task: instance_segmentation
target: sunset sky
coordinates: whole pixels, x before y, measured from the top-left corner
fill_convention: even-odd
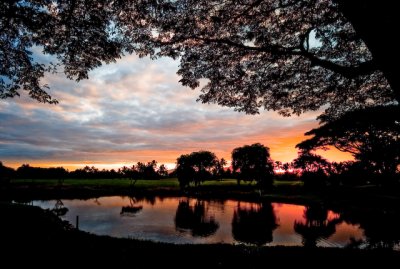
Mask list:
[[[199,89],[193,91],[180,85],[176,73],[179,63],[168,59],[151,60],[147,58],[140,59],[135,56],[126,56],[114,64],[103,66],[91,72],[90,79],[78,83],[66,79],[63,74],[47,76],[43,81],[51,87],[50,94],[61,102],[57,105],[41,104],[24,96],[12,99],[0,100],[0,160],[7,166],[17,167],[24,163],[36,166],[62,166],[72,169],[86,165],[94,165],[101,168],[116,168],[134,163],[155,160],[173,169],[177,156],[199,150],[211,150],[220,158],[230,159],[230,154],[233,148],[240,146],[259,142],[269,147],[272,159],[284,162],[293,160],[297,155],[296,144],[304,139],[303,133],[319,125],[315,118],[320,112],[307,113],[299,117],[285,118],[274,112],[263,111],[258,115],[247,115],[233,111],[233,109],[196,102]],[[330,160],[340,161],[351,159],[350,155],[331,150],[319,153]]]

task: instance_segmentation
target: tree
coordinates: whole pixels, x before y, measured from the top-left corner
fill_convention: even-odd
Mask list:
[[[212,179],[212,171],[217,168],[218,160],[215,155],[215,154],[209,151],[200,151],[198,152],[193,152],[190,154],[185,155],[181,155],[177,160],[177,165],[176,170],[178,179],[181,187],[183,188],[187,186],[192,182],[194,182],[195,186],[199,186],[202,181]]]
[[[134,53],[154,57],[167,56],[180,59],[181,63],[178,73],[182,76],[181,83],[192,88],[198,88],[200,79],[208,79],[199,98],[202,102],[216,103],[250,113],[257,113],[260,107],[279,111],[283,115],[297,114],[329,105],[325,113],[339,115],[348,110],[400,100],[399,56],[395,34],[398,18],[394,1],[360,0],[351,1],[339,0],[289,0],[209,1],[177,0],[144,1],[80,0],[69,1],[59,0],[15,0],[0,2],[0,75],[0,96],[4,98],[16,96],[23,90],[28,91],[31,97],[42,102],[54,102],[39,81],[49,67],[30,54],[33,49],[38,49],[47,54],[56,55],[63,66],[67,77],[79,80],[87,78],[89,71],[105,63],[113,62],[125,53]]]
[[[121,174],[126,178],[127,178],[131,181],[131,185],[134,186],[139,178],[140,178],[140,175],[135,166],[136,165],[132,165],[132,167],[123,166],[120,170]]]
[[[251,181],[255,180],[258,184],[260,186],[264,188],[272,186],[273,180],[273,163],[270,158],[269,148],[261,144],[257,143],[250,145],[246,145],[242,147],[235,148],[232,152],[232,164],[233,172],[239,173],[237,179],[239,185],[241,180],[247,181]]]
[[[195,173],[196,173],[191,163],[191,158],[189,154],[185,154],[187,155],[181,155],[177,160],[177,165],[175,170],[180,186],[182,189],[188,186],[192,182],[194,182],[195,178]]]
[[[168,171],[167,167],[163,164],[161,164],[158,169],[157,172],[159,176],[159,177],[164,178],[168,177]]]
[[[157,163],[154,159],[153,161],[145,163],[139,162],[137,163],[136,168],[135,168],[137,172],[139,177],[145,180],[153,180],[160,179],[161,176],[158,172]],[[164,167],[163,170],[165,167],[164,165]]]
[[[225,172],[224,167],[227,163],[225,159],[223,158],[221,158],[218,162],[218,159],[215,165],[215,169],[213,169],[212,173],[214,178],[220,180],[224,177],[226,173]]]
[[[300,151],[299,154],[298,159],[297,157],[294,161],[294,167],[302,169],[303,172],[315,172],[319,170],[327,170],[328,165],[329,165],[328,161],[321,156],[316,154],[314,154],[308,151]]]
[[[4,187],[8,186],[10,182],[12,177],[15,175],[15,171],[14,169],[3,165],[3,164],[0,160],[0,187]]]
[[[320,155],[314,154],[308,151],[300,151],[298,157],[294,161],[294,167],[300,169],[301,169],[301,179],[303,180],[305,188],[320,188],[325,187],[327,182],[327,178],[329,174],[330,163]]]
[[[26,179],[59,179],[59,180],[67,178],[68,174],[68,172],[65,168],[61,167],[44,168],[38,167],[33,167],[28,164],[24,164],[17,168],[15,175],[19,178]],[[61,180],[60,183],[62,182]]]
[[[384,179],[388,180],[398,177],[399,173],[400,157],[400,107],[398,105],[380,106],[361,110],[357,110],[347,113],[339,119],[331,119],[328,117],[320,117],[321,121],[321,126],[306,133],[306,135],[313,135],[313,137],[295,146],[303,150],[325,149],[329,146],[333,146],[342,151],[351,153],[364,167],[373,173],[383,176]]]

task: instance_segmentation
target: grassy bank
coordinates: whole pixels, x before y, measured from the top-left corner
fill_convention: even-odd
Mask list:
[[[35,199],[59,199],[90,198],[115,195],[151,197],[158,196],[166,197],[179,196],[190,196],[205,199],[235,199],[253,201],[269,200],[267,201],[303,204],[324,203],[332,208],[336,207],[359,208],[393,208],[397,211],[400,200],[400,189],[387,189],[371,186],[316,190],[306,190],[300,181],[275,181],[273,188],[267,191],[260,192],[254,184],[241,183],[240,187],[235,179],[227,179],[203,182],[199,187],[191,187],[185,190],[180,190],[178,180],[174,178],[158,180],[139,180],[133,185],[129,179],[66,179],[61,183],[57,180],[30,179],[26,180],[12,180],[7,188],[0,188],[0,200],[10,201],[15,200],[27,201]]]
[[[91,267],[109,264],[116,266],[126,265],[136,268],[152,268],[158,266],[180,268],[256,268],[274,266],[306,266],[312,268],[324,266],[345,266],[354,265],[361,266],[379,264],[384,265],[399,261],[400,253],[386,250],[368,250],[346,249],[286,247],[259,247],[237,246],[221,244],[211,245],[179,245],[124,239],[119,239],[103,236],[96,236],[69,228],[60,220],[50,213],[39,208],[25,206],[0,203],[0,213],[2,217],[0,224],[0,235],[3,244],[2,259],[3,265],[10,261],[14,268],[22,265],[37,266],[80,266],[90,264]]]
[[[275,181],[273,189],[269,191],[261,193],[254,183],[242,183],[238,185],[236,179],[227,179],[203,182],[200,186],[196,187],[192,186],[184,190],[180,189],[178,180],[175,178],[168,179],[154,180],[137,180],[134,185],[129,179],[66,179],[60,184],[59,180],[43,179],[35,179],[13,180],[7,189],[0,190],[0,198],[4,200],[17,200],[26,201],[34,199],[59,199],[90,198],[104,196],[122,195],[127,196],[161,196],[165,197],[188,196],[196,197],[206,199],[236,199],[252,201],[259,201],[262,199],[303,204],[320,201],[319,195],[304,192],[301,181]]]

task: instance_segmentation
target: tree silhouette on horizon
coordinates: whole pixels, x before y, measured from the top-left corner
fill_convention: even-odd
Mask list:
[[[206,180],[210,180],[213,176],[213,173],[217,171],[220,165],[219,161],[216,156],[213,152],[201,150],[197,152],[193,152],[189,154],[184,154],[177,158],[176,172],[181,189],[182,188],[188,187],[190,183],[194,183],[196,187],[200,185],[200,183]]]
[[[269,148],[259,143],[256,143],[251,145],[246,145],[233,149],[232,154],[232,164],[233,172],[236,173],[238,183],[239,185],[241,180],[245,181],[256,181],[260,188],[271,188],[273,183],[273,163],[270,157]]]
[[[393,105],[389,106],[381,106],[349,112],[338,119],[331,120],[331,119],[322,117],[320,126],[306,133],[305,135],[312,135],[312,137],[295,146],[301,150],[308,151],[318,149],[325,149],[329,146],[333,146],[341,151],[351,153],[362,166],[373,173],[383,176],[386,183],[398,181],[400,178],[400,109],[398,105]]]

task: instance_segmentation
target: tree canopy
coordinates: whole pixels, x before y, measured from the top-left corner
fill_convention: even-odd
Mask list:
[[[217,170],[220,165],[218,160],[215,154],[209,151],[200,151],[196,152],[192,152],[191,154],[184,154],[177,158],[177,162],[176,171],[179,182],[181,187],[183,188],[187,186],[192,182],[197,186],[203,181],[211,179],[213,175],[212,173]]]
[[[348,110],[399,101],[398,51],[393,41],[396,21],[394,2],[370,0],[363,1],[325,0],[255,0],[239,1],[177,0],[144,1],[124,0],[72,0],[12,0],[0,2],[0,98],[17,96],[25,89],[31,97],[41,102],[56,102],[46,91],[46,85],[40,84],[40,78],[54,65],[43,62],[37,57],[32,57],[32,51],[41,51],[47,54],[56,55],[68,78],[80,80],[88,77],[88,72],[104,63],[112,62],[126,53],[136,53],[142,56],[148,55],[152,57],[167,56],[180,60],[181,83],[192,88],[199,87],[201,78],[207,80],[199,99],[203,102],[216,103],[250,113],[257,113],[260,108],[276,110],[284,115],[297,114],[327,106],[326,114],[339,115]]]
[[[255,180],[260,186],[265,187],[271,187],[273,182],[273,164],[270,158],[269,148],[261,144],[258,143],[250,145],[246,145],[242,147],[235,148],[232,152],[232,165],[233,171],[237,173],[238,184],[240,180],[249,181]]]
[[[330,167],[330,163],[325,159],[319,155],[311,153],[310,151],[300,151],[297,158],[293,162],[295,168],[301,169],[301,178],[304,183],[304,187],[309,188],[316,188],[320,189],[326,186],[326,180],[328,175],[328,171]]]
[[[361,110],[357,110],[347,113],[340,118],[335,120],[329,118],[321,117],[321,126],[306,133],[306,135],[313,135],[310,139],[304,141],[296,146],[302,150],[325,149],[329,146],[333,146],[342,151],[352,153],[355,158],[371,171],[380,174],[388,176],[399,173],[400,157],[400,109],[396,104],[391,106],[380,106]]]

